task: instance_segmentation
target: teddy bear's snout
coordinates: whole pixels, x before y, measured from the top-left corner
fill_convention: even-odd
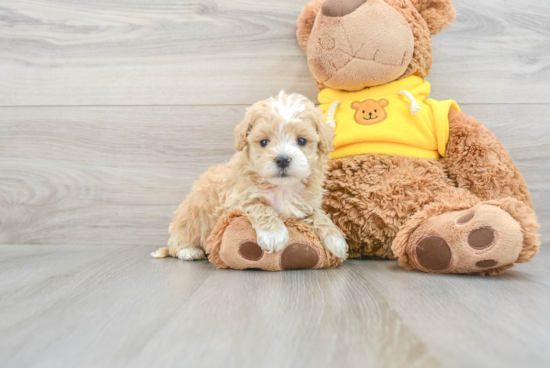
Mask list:
[[[383,0],[325,0],[312,29],[308,44],[308,62],[313,77],[325,87],[352,91],[389,82],[396,79],[405,73],[414,55],[415,39],[411,28],[404,16]]]
[[[349,14],[353,12],[362,5],[368,1],[366,0],[326,0],[322,6],[322,11],[323,15],[330,17],[342,17]]]

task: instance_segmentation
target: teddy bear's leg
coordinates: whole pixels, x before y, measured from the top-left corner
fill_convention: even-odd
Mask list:
[[[415,269],[432,273],[476,273],[484,275],[497,275],[512,267],[513,263],[527,262],[537,253],[539,246],[536,231],[538,227],[535,214],[531,208],[517,199],[511,198],[496,200],[482,201],[471,193],[461,188],[449,188],[437,196],[436,200],[412,217],[399,232],[391,248],[399,260],[400,265],[408,269]]]
[[[307,225],[291,220],[286,220],[285,224],[289,233],[289,241],[280,252],[267,253],[257,244],[257,236],[247,217],[236,210],[226,215],[219,221],[207,242],[208,259],[219,268],[246,269],[259,269],[267,271],[277,271],[303,269],[334,268],[343,261],[335,257],[323,247],[318,238]]]
[[[448,168],[450,178],[457,183],[459,187],[464,188],[482,200],[493,200],[513,197],[532,208],[532,200],[525,181],[521,173],[504,147],[492,133],[474,118],[463,113],[451,109],[449,116],[450,134],[445,161]]]
[[[437,193],[455,185],[448,177],[441,160],[430,160],[391,155],[378,155],[374,154],[349,157],[329,161],[329,168],[325,184],[327,191],[323,200],[323,209],[344,234],[349,248],[349,258],[378,257],[391,259],[395,258],[391,248],[392,243],[399,230],[406,224],[413,215],[435,200]]]

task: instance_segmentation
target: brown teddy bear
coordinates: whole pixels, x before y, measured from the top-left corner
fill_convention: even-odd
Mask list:
[[[316,0],[306,5],[298,20],[297,39],[306,53],[311,74],[318,89],[320,106],[336,135],[325,187],[324,209],[346,237],[350,258],[374,257],[396,259],[405,269],[436,273],[475,273],[485,275],[498,275],[516,263],[528,262],[538,251],[540,245],[536,231],[539,227],[525,181],[506,150],[493,134],[474,118],[463,113],[455,101],[437,101],[429,98],[430,84],[423,79],[429,72],[432,62],[431,37],[450,25],[456,14],[451,0]],[[299,267],[283,267],[283,254],[269,255],[275,260],[243,261],[242,241],[255,236],[243,218],[234,214],[222,220],[210,239],[210,258],[218,267],[255,268],[270,270],[333,267],[341,261],[326,254],[305,226],[287,221],[287,227],[299,226],[299,231],[294,231],[297,241],[288,244],[307,243],[317,254],[308,261],[311,250],[295,246],[294,261]],[[238,226],[230,225],[239,218]]]
[[[350,258],[372,257],[397,258],[404,268],[436,273],[473,273],[495,275],[503,272],[515,263],[528,262],[539,250],[537,218],[532,208],[531,197],[523,177],[506,150],[493,134],[474,118],[462,113],[455,101],[436,101],[428,98],[431,86],[423,78],[428,75],[432,62],[431,37],[450,25],[456,13],[450,0],[317,0],[306,5],[298,21],[297,39],[306,52],[311,74],[320,92],[319,102],[336,134],[326,186],[324,209],[344,233],[348,242]],[[376,100],[387,116],[373,125],[366,125],[360,120],[376,116]]]

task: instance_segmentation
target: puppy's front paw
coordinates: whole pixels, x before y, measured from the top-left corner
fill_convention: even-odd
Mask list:
[[[335,235],[331,235],[324,238],[323,242],[325,247],[337,257],[342,258],[346,258],[346,242],[343,236],[339,234]]]
[[[267,253],[278,252],[282,250],[288,242],[289,238],[289,234],[286,226],[282,225],[281,229],[275,232],[263,231],[259,230],[257,233],[257,241],[261,248],[265,250]]]
[[[190,261],[202,259],[205,259],[205,254],[203,250],[202,249],[194,248],[185,248],[177,252],[177,258],[181,259],[182,260]]]

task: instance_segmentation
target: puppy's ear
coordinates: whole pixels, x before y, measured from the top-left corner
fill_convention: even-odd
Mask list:
[[[316,117],[315,121],[317,132],[320,138],[319,146],[319,150],[322,154],[329,155],[333,150],[333,142],[335,135],[331,127],[323,120],[322,115],[319,110],[319,114]]]
[[[305,52],[307,50],[307,46],[314,23],[317,16],[322,6],[322,0],[315,0],[306,4],[301,14],[298,19],[297,24],[298,26],[296,34],[299,44]]]
[[[410,0],[427,23],[431,34],[434,35],[438,33],[443,29],[451,26],[452,22],[457,15],[451,0]]]
[[[244,118],[235,128],[235,148],[238,152],[243,151],[247,144],[247,140],[246,139],[252,128],[252,120],[248,111]]]

